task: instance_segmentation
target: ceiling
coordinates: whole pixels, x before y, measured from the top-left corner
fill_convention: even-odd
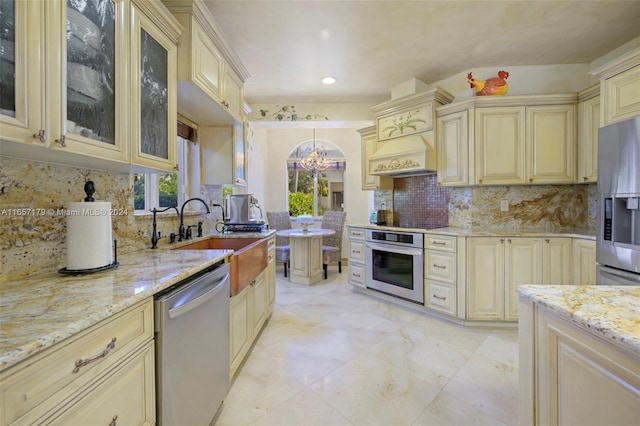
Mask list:
[[[640,0],[505,1],[357,0],[278,0],[205,0],[229,44],[252,76],[245,82],[245,100],[249,103],[313,102],[376,102],[389,98],[392,85],[415,77],[427,83],[478,67],[588,63],[640,35]],[[338,82],[331,86],[321,84],[320,79],[326,75],[336,76]]]

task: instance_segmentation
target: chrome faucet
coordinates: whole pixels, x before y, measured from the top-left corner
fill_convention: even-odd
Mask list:
[[[172,208],[176,210],[177,215],[180,216],[180,215],[176,206],[171,206],[161,210],[155,208],[151,211],[153,214],[152,235],[151,240],[152,245],[151,249],[157,249],[157,244],[160,238],[160,234],[157,230],[157,223],[156,214],[160,212],[164,212]]]
[[[187,234],[185,229],[183,217],[184,213],[184,208],[188,202],[196,200],[201,202],[205,207],[207,214],[211,213],[209,208],[205,201],[200,198],[195,197],[189,199],[184,202],[181,208],[180,213],[180,223],[178,233],[178,241],[182,241],[186,239]]]

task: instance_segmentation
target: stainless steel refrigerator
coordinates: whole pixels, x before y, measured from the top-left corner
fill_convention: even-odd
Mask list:
[[[600,128],[598,136],[597,233],[597,250],[596,254],[597,268],[597,284],[612,285],[640,285],[640,115],[636,117]]]

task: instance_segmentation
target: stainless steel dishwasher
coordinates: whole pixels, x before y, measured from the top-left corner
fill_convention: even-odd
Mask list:
[[[192,426],[209,425],[229,390],[230,361],[229,310],[230,297],[229,282],[229,263],[224,263],[209,268],[181,282],[156,296],[155,304],[157,417],[158,424],[164,426]]]

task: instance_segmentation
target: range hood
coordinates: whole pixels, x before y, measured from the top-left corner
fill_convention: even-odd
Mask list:
[[[436,153],[434,135],[433,130],[399,137],[378,143],[378,148],[369,159],[369,173],[373,175],[398,177],[436,173]]]

